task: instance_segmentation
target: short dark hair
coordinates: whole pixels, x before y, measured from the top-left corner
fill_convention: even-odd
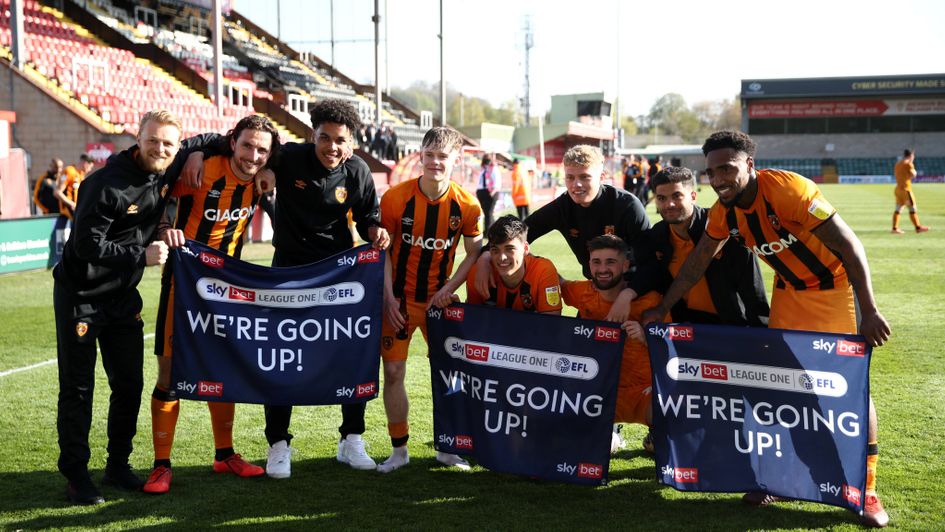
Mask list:
[[[319,101],[310,109],[310,113],[312,128],[316,129],[323,123],[329,122],[346,125],[352,135],[361,128],[361,121],[358,113],[354,106],[344,100],[336,99],[325,99]]]
[[[498,218],[489,228],[487,236],[489,246],[502,244],[516,238],[521,238],[526,241],[528,228],[525,223],[513,215],[506,215]]]
[[[655,191],[657,186],[667,184],[674,184],[679,183],[691,189],[696,186],[696,180],[691,170],[685,167],[677,166],[671,166],[661,170],[651,179],[650,184],[651,189]]]
[[[231,140],[236,141],[244,130],[255,130],[270,134],[272,138],[271,141],[270,153],[266,166],[271,167],[274,163],[278,155],[281,144],[280,141],[279,133],[275,126],[267,117],[261,115],[253,114],[240,119],[234,127],[225,135],[221,149],[223,155],[228,157],[233,155],[233,151],[231,147]]]
[[[905,149],[903,153],[903,157],[910,157],[913,153],[914,152],[910,149]]]
[[[621,238],[615,235],[609,234],[605,234],[593,238],[587,242],[587,249],[589,253],[604,249],[612,249],[616,250],[625,257],[629,258],[629,249],[625,241]]]
[[[703,154],[706,155],[711,152],[720,149],[730,148],[736,151],[746,153],[749,157],[754,157],[756,148],[754,141],[746,134],[740,131],[734,130],[722,130],[714,133],[708,137],[702,147]]]
[[[80,161],[89,163],[93,163],[95,162],[93,158],[88,154],[84,153],[79,156]]]

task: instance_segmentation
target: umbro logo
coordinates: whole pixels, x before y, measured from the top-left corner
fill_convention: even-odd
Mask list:
[[[294,185],[296,188],[304,190],[307,186],[306,182],[300,179],[296,179],[298,180],[295,180]]]
[[[401,220],[402,225],[413,225],[413,219],[408,217],[403,217]]]
[[[739,230],[736,228],[734,228],[729,231],[729,232],[731,236],[735,236],[739,235]]]
[[[138,206],[135,204],[131,204],[127,209],[126,213],[129,214],[136,214],[138,211]]]
[[[218,190],[212,190],[208,192],[207,196],[210,198],[220,198],[222,193]]]

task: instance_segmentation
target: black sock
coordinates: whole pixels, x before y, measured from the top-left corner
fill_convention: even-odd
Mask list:
[[[224,460],[235,454],[235,450],[231,447],[216,449],[215,454],[215,460],[220,461]]]
[[[407,444],[409,438],[409,434],[402,437],[396,438],[391,438],[392,447],[396,448],[404,446]]]
[[[162,459],[160,460],[155,460],[154,463],[153,467],[156,468],[162,466],[168,467],[169,468],[171,467],[171,463],[170,459]]]

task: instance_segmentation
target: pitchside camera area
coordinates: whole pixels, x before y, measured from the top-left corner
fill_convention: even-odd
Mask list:
[[[291,479],[242,479],[212,472],[213,446],[207,406],[183,400],[173,455],[174,483],[169,495],[130,494],[103,487],[106,504],[93,507],[70,506],[64,495],[65,482],[57,470],[56,404],[58,391],[51,276],[46,270],[0,275],[0,405],[0,529],[80,528],[113,529],[237,527],[247,529],[558,529],[735,530],[758,529],[860,529],[855,516],[843,509],[801,502],[780,503],[769,508],[751,508],[741,503],[741,494],[682,493],[657,483],[657,464],[641,449],[642,426],[626,426],[623,433],[630,444],[611,459],[609,485],[594,488],[539,481],[489,471],[476,465],[468,473],[445,468],[434,460],[430,368],[418,336],[410,352],[407,387],[411,403],[411,464],[389,475],[354,470],[336,461],[338,407],[297,407],[292,422],[294,454]],[[892,340],[872,353],[871,388],[880,418],[878,488],[895,527],[912,530],[945,529],[945,463],[945,418],[944,329],[940,323],[945,313],[945,185],[917,184],[914,191],[929,233],[890,235],[893,200],[892,185],[824,184],[824,193],[866,245],[878,305],[893,326]],[[246,460],[264,465],[266,452],[261,405],[239,405],[236,412],[234,445]],[[154,357],[145,355],[145,386],[131,466],[145,476],[153,463],[148,395],[156,373]],[[93,479],[99,483],[104,469],[108,385],[99,366],[91,438]],[[380,462],[390,451],[382,400],[367,404],[367,453]],[[532,247],[534,253],[552,258],[565,278],[577,278],[581,272],[562,239],[548,234]],[[151,351],[159,290],[159,269],[149,268],[140,287],[145,303],[146,351]],[[247,245],[243,257],[267,265],[273,250],[268,243]],[[707,206],[715,197],[703,186],[699,202]],[[772,273],[764,266],[769,287]]]

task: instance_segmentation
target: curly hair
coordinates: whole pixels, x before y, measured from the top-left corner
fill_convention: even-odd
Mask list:
[[[347,126],[349,132],[353,135],[361,128],[361,121],[357,109],[349,103],[343,100],[337,99],[325,99],[319,101],[310,109],[310,113],[312,128],[316,129],[323,123],[327,122],[341,124]]]
[[[714,133],[708,137],[702,147],[703,154],[706,155],[712,151],[720,149],[730,148],[738,152],[742,152],[754,158],[756,147],[754,141],[746,134],[742,132],[734,130],[722,130]]]

